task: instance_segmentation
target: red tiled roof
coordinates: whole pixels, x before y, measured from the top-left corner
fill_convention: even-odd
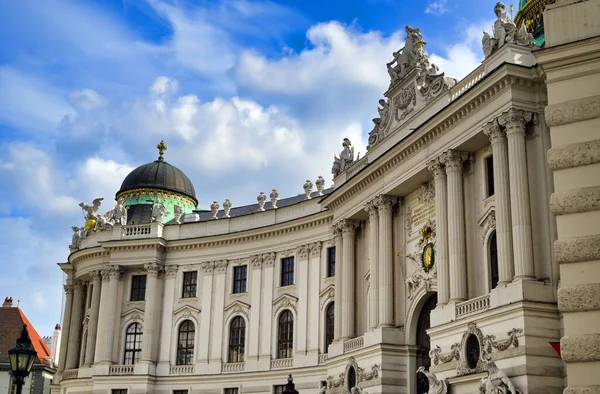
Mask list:
[[[23,325],[26,324],[28,333],[38,357],[38,362],[44,364],[48,364],[46,357],[51,355],[50,351],[42,339],[26,317],[20,308],[16,307],[0,307],[0,363],[9,363],[8,351],[16,346],[16,341],[20,336]]]

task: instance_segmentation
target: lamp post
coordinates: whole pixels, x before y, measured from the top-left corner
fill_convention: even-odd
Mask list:
[[[299,392],[295,389],[295,385],[293,382],[292,376],[293,375],[289,374],[288,379],[288,383],[287,383],[285,391],[284,390],[283,394],[299,394]]]
[[[27,331],[27,325],[23,325],[23,328],[21,332],[21,336],[17,339],[16,347],[8,351],[12,375],[17,386],[16,394],[21,394],[24,381],[31,371],[32,365],[36,358],[37,354],[33,347]]]

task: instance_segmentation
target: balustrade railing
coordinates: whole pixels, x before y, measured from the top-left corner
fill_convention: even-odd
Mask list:
[[[486,310],[490,308],[490,300],[489,295],[485,295],[479,297],[456,304],[455,309],[456,317],[457,319],[476,313]]]
[[[355,338],[345,341],[343,345],[343,349],[344,353],[349,352],[356,349],[361,348],[364,346],[364,338],[365,337],[362,336]]]
[[[132,375],[134,372],[134,365],[110,365],[109,368],[109,375]]]
[[[170,375],[180,375],[193,374],[194,372],[194,365],[176,365],[174,366],[170,366],[170,367],[169,371]]]
[[[122,227],[123,235],[124,236],[148,236],[152,233],[151,232],[152,229],[150,224],[142,224],[138,225],[130,225],[124,226]]]
[[[293,358],[287,358],[283,359],[272,359],[271,362],[271,369],[287,368],[291,368],[293,365]]]
[[[466,77],[460,81],[453,87],[450,89],[451,97],[451,101],[453,101],[459,97],[468,90],[485,76],[485,68],[482,66],[480,66]]]
[[[222,373],[235,372],[240,372],[244,371],[245,367],[245,363],[243,362],[239,362],[235,363],[228,363],[222,364]]]

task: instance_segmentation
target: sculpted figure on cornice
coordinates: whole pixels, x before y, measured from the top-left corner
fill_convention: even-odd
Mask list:
[[[342,144],[343,148],[340,154],[339,158],[334,154],[334,161],[331,172],[335,178],[342,172],[354,164],[354,148],[348,138],[344,138]]]
[[[446,379],[439,380],[434,374],[428,371],[422,366],[417,369],[417,373],[421,373],[425,375],[428,379],[429,387],[428,394],[446,394],[448,390],[448,385]]]
[[[325,180],[320,174],[315,182],[316,188],[317,186],[318,195],[321,196],[323,195],[323,192],[325,188]]]
[[[83,230],[77,226],[72,226],[73,233],[72,238],[71,245],[70,243],[69,248],[71,252],[75,251],[79,249],[82,237],[81,238],[80,231],[80,230]]]
[[[215,200],[210,206],[212,217],[214,219],[218,219],[217,215],[220,208],[220,204]]]
[[[405,27],[406,34],[405,47],[393,53],[393,60],[386,64],[388,72],[391,78],[392,85],[397,81],[403,78],[408,72],[416,67],[426,63],[429,64],[428,56],[424,48],[426,43],[423,39],[419,28],[414,29],[409,26]]]
[[[484,368],[488,373],[488,377],[482,378],[479,387],[479,394],[520,394],[520,391],[516,389],[504,371],[500,370],[489,355],[484,358]]]
[[[266,202],[267,196],[264,192],[261,191],[257,197],[257,202],[259,207],[259,211],[265,211],[264,206]]]
[[[271,205],[273,209],[277,209],[277,202],[279,199],[279,191],[278,193],[277,189],[272,189],[272,193],[271,191],[270,196]]]
[[[154,203],[152,208],[151,217],[151,222],[155,222],[162,223],[163,219],[168,215],[168,213],[165,206],[163,202],[158,198]]]
[[[181,224],[183,218],[184,212],[181,206],[177,205],[175,205],[174,208],[174,217],[175,223],[180,224]]]
[[[516,25],[508,14],[506,6],[502,2],[498,2],[494,8],[494,13],[496,14],[497,18],[493,26],[493,37],[484,30],[482,41],[483,51],[486,58],[503,46],[507,43],[512,43],[523,46],[530,47],[533,38],[532,34],[528,33],[525,24],[522,24],[520,28],[517,29]]]
[[[311,199],[312,187],[313,189],[313,184],[311,180],[307,179],[303,187],[305,194],[305,198],[307,199]]]
[[[117,202],[115,206],[112,211],[112,217],[116,225],[122,225],[122,226],[127,224],[127,209],[124,204],[124,200],[122,198],[117,201]]]
[[[224,214],[225,217],[228,218],[230,217],[230,212],[232,208],[232,203],[229,198],[226,198],[223,204]]]

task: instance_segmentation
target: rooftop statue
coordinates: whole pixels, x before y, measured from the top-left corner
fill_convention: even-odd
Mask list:
[[[152,207],[151,216],[151,222],[155,222],[162,223],[163,220],[168,213],[165,206],[163,202],[161,202],[159,198],[154,203]]]
[[[351,166],[355,162],[354,157],[354,148],[348,138],[344,138],[342,145],[343,149],[340,154],[339,158],[334,154],[334,161],[331,172],[335,178],[342,172]]]
[[[489,33],[484,30],[483,32],[482,45],[484,54],[486,58],[492,54],[507,43],[510,43],[530,47],[534,36],[527,32],[525,24],[522,24],[519,29],[508,14],[506,6],[502,2],[498,2],[494,8],[494,13],[496,14],[497,18],[493,26],[493,38]]]
[[[506,374],[506,373],[499,369],[489,354],[484,360],[484,368],[488,371],[488,375],[486,378],[482,378],[479,387],[479,394],[520,394],[520,391],[516,390],[514,386]]]
[[[70,243],[69,248],[71,252],[78,250],[80,246],[81,239],[80,230],[83,230],[76,226],[72,226],[73,233],[71,245]]]
[[[414,29],[409,26],[405,26],[406,35],[405,47],[393,53],[393,60],[386,64],[389,76],[390,75],[392,84],[401,79],[411,70],[420,65],[425,64],[429,65],[429,59],[424,47],[426,43],[423,39],[419,28]]]
[[[126,225],[127,221],[127,209],[124,205],[124,201],[121,197],[117,202],[113,210],[112,218],[114,221],[116,225]]]

